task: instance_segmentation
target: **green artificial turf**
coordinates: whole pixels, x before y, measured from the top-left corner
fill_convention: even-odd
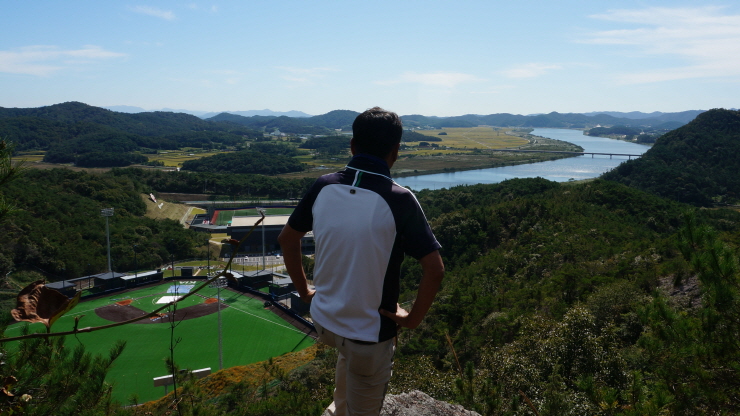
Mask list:
[[[107,354],[115,340],[123,339],[127,342],[124,352],[115,362],[106,380],[114,384],[113,398],[126,405],[133,394],[137,395],[139,403],[161,397],[165,392],[164,387],[153,387],[153,378],[169,374],[165,366],[165,358],[170,355],[171,331],[169,322],[164,319],[165,323],[153,324],[130,324],[86,334],[79,334],[75,337],[68,336],[66,342],[71,345],[81,342],[90,353]],[[262,300],[250,298],[243,294],[221,289],[221,297],[225,306],[221,311],[223,362],[224,368],[258,362],[312,345],[314,341],[265,308]],[[213,373],[219,369],[218,342],[218,314],[214,313],[203,317],[179,321],[174,331],[174,338],[179,340],[174,347],[174,360],[180,367],[192,370],[210,367]],[[166,292],[172,281],[160,285],[123,293],[115,293],[109,296],[83,302],[57,321],[53,328],[55,332],[71,330],[75,316],[84,315],[79,324],[80,328],[109,324],[110,322],[96,315],[95,309],[129,298],[134,299],[131,305],[148,312],[162,306],[155,303],[161,296],[172,295]],[[177,304],[181,308],[204,302],[204,297],[194,295]],[[216,297],[217,289],[207,287],[198,292],[206,297]],[[19,335],[21,324],[17,324],[6,329],[6,336]],[[39,331],[43,329],[43,324],[34,324],[31,330]]]

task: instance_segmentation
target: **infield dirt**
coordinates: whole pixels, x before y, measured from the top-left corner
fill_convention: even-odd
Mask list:
[[[123,305],[116,303],[111,305],[105,306],[95,309],[95,313],[102,318],[114,322],[121,322],[143,316],[149,313],[129,304]],[[174,321],[177,322],[202,317],[217,312],[218,308],[218,303],[214,301],[209,303],[207,298],[206,302],[200,304],[177,309],[174,315]],[[170,323],[171,319],[168,312],[152,318],[140,320],[134,323],[143,324]],[[222,309],[228,308],[228,305],[222,304]]]

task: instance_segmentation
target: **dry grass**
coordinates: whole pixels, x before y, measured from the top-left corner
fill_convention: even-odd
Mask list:
[[[244,366],[236,366],[216,372],[196,382],[199,388],[204,392],[207,397],[214,397],[220,395],[230,386],[243,382],[253,387],[259,386],[265,380],[272,381],[265,361]],[[319,343],[299,351],[273,358],[273,364],[287,373],[313,360],[324,346]],[[151,412],[157,414],[171,403],[174,397],[174,391],[170,393],[160,399],[146,403],[136,410],[144,414]]]
[[[183,204],[175,203],[159,199],[157,203],[154,203],[147,194],[142,194],[141,196],[146,205],[147,209],[145,215],[146,217],[156,219],[172,219],[180,222],[183,224],[191,222],[196,214],[205,213],[206,211],[202,209]]]

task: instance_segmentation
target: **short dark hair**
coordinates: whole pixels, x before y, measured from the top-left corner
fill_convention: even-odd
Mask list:
[[[374,107],[358,115],[352,124],[354,144],[356,149],[359,153],[366,153],[381,158],[385,158],[401,140],[403,129],[401,120],[397,114],[393,112],[387,111],[379,107]]]

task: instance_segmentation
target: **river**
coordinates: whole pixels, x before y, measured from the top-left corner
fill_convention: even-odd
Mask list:
[[[623,156],[584,155],[575,157],[529,164],[425,175],[402,177],[394,180],[401,185],[409,187],[414,190],[447,188],[459,185],[469,185],[483,183],[497,183],[507,179],[540,177],[553,181],[561,182],[594,178],[626,161],[629,157]],[[545,128],[537,128],[532,131],[532,135],[565,141],[581,146],[585,152],[632,154],[642,154],[650,148],[649,146],[606,138],[586,136],[581,130]]]

